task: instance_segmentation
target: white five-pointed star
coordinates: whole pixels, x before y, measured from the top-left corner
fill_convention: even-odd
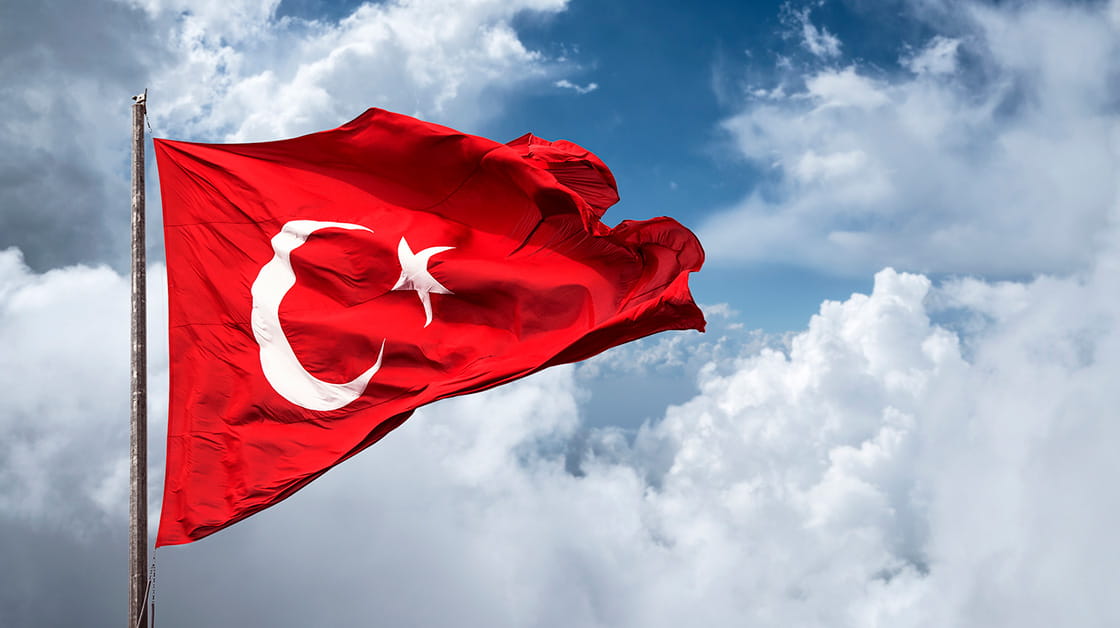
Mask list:
[[[416,291],[423,306],[426,317],[425,328],[431,323],[433,318],[430,293],[449,294],[454,294],[438,282],[430,273],[427,268],[430,258],[434,255],[455,248],[447,246],[431,247],[414,254],[407,242],[402,236],[398,248],[398,256],[402,270],[400,277],[392,290],[412,290]]]

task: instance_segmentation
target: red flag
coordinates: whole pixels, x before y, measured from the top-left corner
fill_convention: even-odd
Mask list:
[[[415,408],[442,398],[482,390],[554,365],[585,359],[613,346],[667,329],[704,329],[704,319],[688,292],[687,275],[701,267],[704,253],[694,235],[669,217],[605,227],[598,218],[618,198],[612,174],[596,156],[570,142],[549,142],[527,135],[507,145],[373,108],[338,129],[275,142],[218,145],[159,140],[155,142],[162,194],[169,294],[171,384],[165,487],[157,546],[195,541],[280,501],[400,425]]]

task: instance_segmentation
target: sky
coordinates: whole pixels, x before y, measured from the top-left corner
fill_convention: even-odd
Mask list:
[[[257,0],[0,0],[0,614],[0,626],[120,626],[125,620],[127,562],[129,123],[131,96],[148,88],[150,136],[201,141],[260,141],[333,128],[376,106],[506,142],[525,133],[573,141],[597,153],[614,171],[622,198],[606,221],[671,215],[698,233],[708,260],[690,284],[710,323],[706,333],[668,332],[503,387],[426,406],[391,435],[280,504],[203,540],[156,553],[155,616],[160,626],[853,626],[1116,626],[1115,580],[1120,428],[1120,196],[1120,2],[848,0],[776,3],[553,0]],[[158,521],[167,399],[166,295],[157,176],[149,150],[150,522]]]

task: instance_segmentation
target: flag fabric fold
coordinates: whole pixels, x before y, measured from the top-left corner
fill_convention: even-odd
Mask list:
[[[425,403],[506,383],[551,365],[585,359],[616,345],[668,329],[704,329],[704,319],[688,291],[688,274],[701,268],[704,252],[693,234],[671,218],[624,222],[611,229],[599,220],[618,197],[614,177],[598,157],[571,142],[547,142],[529,134],[505,144],[373,108],[343,127],[292,139],[250,144],[208,144],[155,140],[163,206],[169,294],[170,399],[165,486],[157,546],[187,543],[208,535],[286,498],[332,467],[379,440]]]

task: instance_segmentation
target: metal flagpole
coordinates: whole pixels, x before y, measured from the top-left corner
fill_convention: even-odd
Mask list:
[[[133,97],[132,116],[131,227],[131,375],[130,496],[129,551],[129,628],[148,628],[147,605],[147,448],[146,297],[145,204],[144,122],[146,111],[146,91],[142,94]]]

